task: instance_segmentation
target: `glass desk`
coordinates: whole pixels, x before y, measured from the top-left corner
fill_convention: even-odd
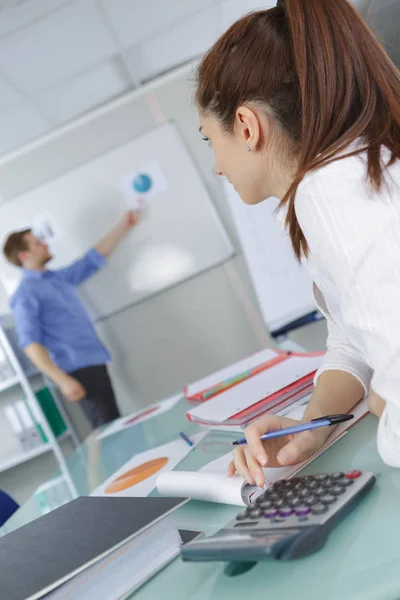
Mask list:
[[[377,484],[356,510],[342,522],[331,535],[325,548],[313,556],[292,562],[282,563],[274,561],[259,563],[250,570],[236,575],[228,574],[224,563],[184,563],[178,558],[134,594],[135,600],[153,600],[157,598],[180,600],[242,600],[247,597],[253,600],[335,600],[400,600],[400,470],[391,469],[383,464],[376,450],[376,418],[369,416],[359,423],[342,439],[305,469],[304,473],[357,469],[372,471],[377,475]],[[177,439],[178,432],[184,430],[189,436],[200,429],[186,420],[187,404],[182,400],[168,412],[99,441],[93,436],[66,461],[71,482],[66,482],[58,476],[39,490],[7,523],[0,531],[4,535],[79,495],[87,495],[129,459],[133,454]],[[239,507],[192,501],[174,512],[174,520],[179,528],[199,530],[211,533],[219,529],[239,512]],[[227,443],[235,436],[215,433],[208,435],[176,468],[182,470],[195,470],[227,451]]]

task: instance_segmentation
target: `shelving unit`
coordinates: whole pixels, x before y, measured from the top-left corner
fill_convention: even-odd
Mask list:
[[[18,454],[12,456],[12,457],[0,460],[0,473],[7,470],[24,463],[28,461],[41,455],[51,451],[52,447],[47,443],[43,443],[43,445],[37,447],[29,451],[22,451]],[[59,442],[68,437],[64,432],[57,440]]]
[[[12,343],[15,336],[12,319],[3,316],[0,320],[0,346],[14,374],[7,380],[0,382],[0,393],[17,386],[21,387],[24,397],[35,406],[41,417],[41,426],[48,441],[39,446],[26,451],[21,451],[12,456],[0,459],[0,473],[48,452],[53,452],[62,473],[67,482],[70,478],[65,463],[64,456],[59,444],[64,438],[70,438],[76,447],[80,443],[73,427],[55,387],[42,376],[32,365],[25,356],[14,348]],[[66,425],[65,432],[56,438],[36,397],[30,381],[34,376],[41,376],[46,386],[50,388],[54,401]]]
[[[20,381],[18,377],[14,377],[4,382],[1,382],[0,385],[0,393],[7,390],[12,388],[13,387],[14,387],[20,383]]]

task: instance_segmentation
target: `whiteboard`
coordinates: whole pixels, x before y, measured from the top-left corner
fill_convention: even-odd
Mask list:
[[[138,225],[127,235],[109,258],[105,268],[80,287],[81,294],[93,318],[100,319],[121,310],[218,264],[232,256],[233,248],[206,189],[185,146],[173,122],[168,122],[139,137],[91,161],[4,204],[0,210],[0,235],[3,241],[10,231],[30,226],[44,215],[49,219],[55,234],[54,240],[49,244],[55,257],[48,268],[64,266],[78,258],[105,235],[119,221],[126,210],[135,206],[138,199],[142,207],[142,214]],[[1,257],[0,262],[0,278],[8,294],[14,293],[21,273]],[[151,172],[155,183],[150,191],[135,192],[126,185],[134,174]]]
[[[304,268],[300,266],[294,256],[288,235],[284,230],[274,211],[280,202],[274,197],[255,205],[246,205],[227,180],[223,179],[224,192],[231,211],[258,300],[263,319],[269,330],[273,331],[317,309],[313,297],[311,280]]]

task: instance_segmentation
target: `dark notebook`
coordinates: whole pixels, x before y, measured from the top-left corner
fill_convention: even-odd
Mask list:
[[[0,539],[0,597],[6,600],[27,600],[41,597],[126,541],[130,539],[158,521],[187,500],[168,498],[121,498],[81,497],[5,536]]]

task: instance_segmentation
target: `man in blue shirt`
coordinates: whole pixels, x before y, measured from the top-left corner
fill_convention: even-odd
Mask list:
[[[4,246],[4,253],[9,262],[23,269],[23,277],[19,287],[10,300],[20,344],[31,361],[59,387],[66,398],[80,404],[93,427],[98,427],[118,417],[119,413],[106,365],[110,359],[109,353],[99,339],[86,311],[75,289],[104,266],[107,257],[122,238],[137,222],[137,215],[130,210],[121,222],[108,235],[79,260],[67,267],[55,270],[47,270],[46,265],[52,258],[48,246],[35,236],[31,230],[11,233]]]

